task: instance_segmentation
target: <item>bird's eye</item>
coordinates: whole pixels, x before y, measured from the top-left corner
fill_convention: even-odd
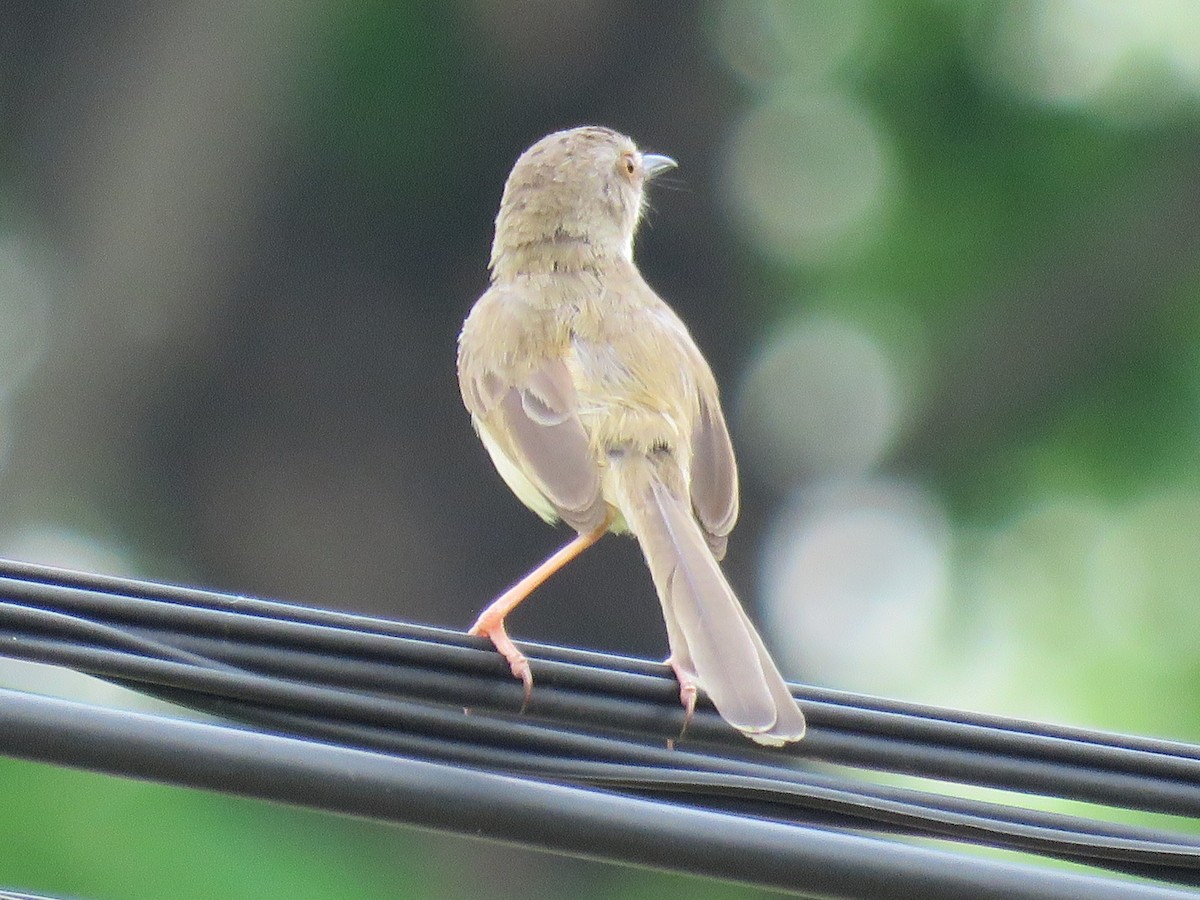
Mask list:
[[[627,176],[633,177],[637,171],[637,161],[634,155],[630,153],[627,153],[622,155],[621,163],[621,167]]]

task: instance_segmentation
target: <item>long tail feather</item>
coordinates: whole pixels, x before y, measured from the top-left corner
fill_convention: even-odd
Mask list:
[[[707,693],[722,717],[753,740],[767,745],[781,745],[801,738],[805,731],[805,719],[759,636],[722,573],[691,510],[689,501],[676,495],[647,468],[637,476],[619,478],[626,493],[622,510],[630,527],[639,540],[662,602],[674,661],[686,671],[693,672],[699,686]]]

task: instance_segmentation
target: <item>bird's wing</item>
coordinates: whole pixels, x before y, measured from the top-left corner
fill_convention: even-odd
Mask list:
[[[690,489],[693,508],[716,559],[720,560],[724,555],[728,536],[737,520],[739,508],[737,467],[728,430],[716,397],[715,391],[711,396],[702,396],[699,413],[692,435],[692,457],[690,477]]]
[[[661,332],[668,336],[665,345],[658,345],[658,354],[650,357],[660,366],[674,365],[687,374],[686,387],[674,387],[670,390],[695,391],[696,405],[690,416],[694,416],[690,437],[691,451],[689,491],[694,512],[716,559],[723,559],[728,537],[737,520],[739,508],[738,474],[733,448],[721,408],[717,384],[708,364],[682,320],[648,286],[642,285],[643,297],[647,298],[647,321],[639,336]]]
[[[550,522],[560,518],[581,532],[592,531],[604,522],[608,508],[601,495],[600,471],[577,413],[578,397],[568,369],[562,358],[535,360],[531,372],[528,359],[518,366],[510,355],[492,356],[487,349],[495,344],[490,340],[514,324],[503,304],[491,303],[471,314],[460,339],[459,373],[461,393],[482,439],[500,474],[521,501]],[[504,341],[503,346],[518,346]]]

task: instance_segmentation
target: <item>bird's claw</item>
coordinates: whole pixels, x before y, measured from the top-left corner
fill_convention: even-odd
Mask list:
[[[533,677],[528,659],[515,645],[505,630],[503,618],[490,618],[485,613],[474,624],[468,633],[475,636],[486,636],[508,663],[513,676],[523,683],[523,699],[519,712],[524,713],[532,697]]]
[[[667,658],[666,664],[670,666],[679,684],[679,694],[681,703],[685,711],[684,721],[677,738],[667,743],[672,750],[676,742],[681,741],[694,716],[698,695],[698,686],[694,674],[677,663],[672,656]]]

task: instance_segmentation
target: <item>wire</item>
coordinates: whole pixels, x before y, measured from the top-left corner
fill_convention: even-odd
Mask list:
[[[684,722],[670,670],[661,664],[561,648],[525,644],[537,679],[532,701],[521,715],[522,688],[485,641],[450,631],[236,596],[0,561],[0,653],[86,672],[180,704],[258,727],[257,737],[290,740],[274,765],[313,765],[326,747],[367,754],[349,758],[418,761],[509,778],[507,799],[495,797],[496,837],[576,854],[593,847],[597,856],[830,896],[904,896],[910,857],[891,848],[935,854],[921,860],[921,896],[943,896],[969,872],[974,894],[1006,885],[1004,896],[1096,896],[1100,885],[1173,897],[1147,885],[1090,878],[1083,893],[1043,893],[1061,873],[1029,865],[994,868],[973,857],[898,844],[890,836],[972,843],[1033,853],[1183,885],[1200,885],[1200,838],[1167,828],[1136,827],[871,782],[882,771],[1200,818],[1200,749],[1192,745],[1004,719],[813,688],[794,689],[810,720],[810,735],[781,753],[750,744],[705,707],[676,742]],[[343,790],[336,768],[313,774],[304,796],[250,789],[246,770],[216,764],[213,734],[169,718],[129,717],[114,710],[64,713],[63,702],[0,691],[0,752],[193,785],[172,763],[180,752],[212,777],[199,786],[468,833],[486,833],[454,816],[434,821],[407,811],[322,802]],[[704,829],[717,826],[739,836],[738,854],[711,843],[703,857],[630,850],[625,819],[589,821],[590,843],[577,847],[561,834],[597,792],[651,806],[666,830],[703,812]],[[552,815],[545,829],[502,831],[505,815],[518,822],[529,792],[552,779],[578,807]],[[832,893],[824,875],[807,867],[817,850],[840,855],[841,884],[863,886],[884,858],[897,867],[886,884],[861,893]],[[90,752],[96,737],[79,729],[109,729],[111,744],[120,744],[120,728],[143,748],[126,763]],[[764,852],[785,852],[778,833],[746,830],[748,821],[785,829],[791,862],[762,860]],[[30,739],[50,722],[76,733],[54,745]],[[391,792],[410,790],[411,768],[388,768]],[[160,741],[174,742],[166,759]]]
[[[1009,898],[1162,898],[1190,896],[1183,892],[980,859],[965,860],[943,851],[822,828],[799,828],[745,816],[668,804],[537,779],[519,779],[489,772],[204,723],[187,722],[0,690],[0,708],[4,709],[6,751],[18,756],[200,788],[228,790],[233,772],[242,795],[496,839],[595,859],[620,861],[829,897],[895,896]]]

